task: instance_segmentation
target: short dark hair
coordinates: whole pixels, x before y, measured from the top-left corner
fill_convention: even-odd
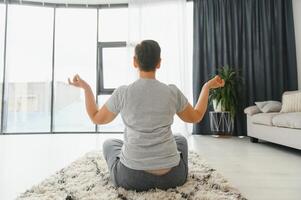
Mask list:
[[[140,70],[148,72],[151,71],[155,71],[156,67],[156,66],[160,60],[161,49],[159,45],[156,41],[152,40],[143,40],[140,44],[136,45],[135,50],[135,54]]]

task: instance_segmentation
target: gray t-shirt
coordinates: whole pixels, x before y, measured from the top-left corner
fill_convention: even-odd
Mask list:
[[[178,165],[180,158],[174,138],[171,130],[171,126],[173,122],[173,118],[176,113],[183,111],[188,104],[187,98],[182,93],[175,85],[167,85],[155,79],[143,79],[141,78],[127,86],[122,86],[116,89],[105,104],[110,111],[116,114],[120,113],[125,126],[124,135],[124,143],[120,156],[120,161],[126,166],[132,169],[139,170],[152,170],[157,169],[170,168]]]

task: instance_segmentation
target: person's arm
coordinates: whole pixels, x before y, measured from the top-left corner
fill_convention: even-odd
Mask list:
[[[91,88],[88,83],[87,83],[78,76],[80,75],[75,75],[72,82],[69,78],[68,80],[69,84],[74,86],[80,88],[84,89],[85,95],[85,100],[86,110],[92,122],[96,124],[105,124],[111,122],[116,116],[116,114],[112,112],[109,111],[105,105],[103,105],[99,110],[98,108],[95,100],[94,95]]]
[[[200,122],[203,118],[203,117],[206,112],[208,104],[209,90],[221,87],[223,87],[225,83],[219,76],[216,76],[203,85],[198,101],[194,108],[193,108],[191,104],[188,104],[184,110],[176,114],[180,117],[179,118],[188,123],[196,123]]]

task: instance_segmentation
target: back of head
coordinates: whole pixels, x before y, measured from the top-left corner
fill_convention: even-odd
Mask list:
[[[154,71],[156,70],[156,66],[160,61],[160,57],[161,49],[159,45],[156,41],[152,40],[143,40],[140,44],[136,45],[135,50],[135,54],[140,70],[147,72]]]

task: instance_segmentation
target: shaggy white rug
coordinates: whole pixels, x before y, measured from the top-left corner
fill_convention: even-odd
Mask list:
[[[187,182],[182,186],[165,191],[156,189],[145,192],[128,191],[122,188],[115,188],[110,181],[106,163],[102,156],[102,152],[90,152],[84,156],[45,180],[39,184],[26,191],[17,198],[19,200],[111,200],[115,199],[128,200],[155,200],[159,199],[178,200],[188,199],[191,200],[246,200],[238,190],[230,186],[230,184],[214,169],[208,166],[206,163],[197,153],[189,152],[189,173]]]

